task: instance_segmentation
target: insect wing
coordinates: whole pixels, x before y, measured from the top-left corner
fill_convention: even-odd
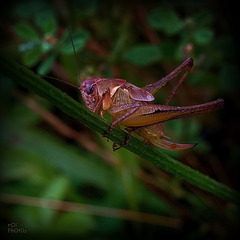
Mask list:
[[[103,79],[98,79],[96,82],[98,89],[98,93],[100,96],[104,96],[103,95],[108,88],[110,91],[110,97],[112,97],[114,95],[118,88],[122,86],[126,81],[126,80],[121,79],[117,79],[101,78]]]
[[[129,92],[131,98],[138,101],[153,101],[154,99],[153,95],[145,90],[141,88],[139,88],[131,84],[127,83],[125,85],[127,89]]]

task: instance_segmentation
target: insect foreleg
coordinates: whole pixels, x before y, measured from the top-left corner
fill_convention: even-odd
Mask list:
[[[100,109],[102,106],[103,98],[101,98],[98,102],[96,106],[93,111],[95,114],[99,114],[100,110]]]
[[[110,92],[109,88],[108,87],[102,95],[95,107],[93,111],[95,114],[99,114],[103,117],[105,113],[105,110],[108,109],[111,103]]]

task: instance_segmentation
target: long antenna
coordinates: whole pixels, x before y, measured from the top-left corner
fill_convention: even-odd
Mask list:
[[[49,76],[39,75],[40,77],[45,78],[56,80],[58,82],[60,82],[70,86],[74,88],[79,90],[79,87],[75,85],[70,83],[63,80],[61,80],[57,78]]]
[[[72,37],[69,27],[67,27],[69,34],[72,45],[73,48],[75,61],[78,75],[78,78],[81,85],[81,81],[79,69],[79,65],[77,60],[77,56],[76,53],[75,48]]]

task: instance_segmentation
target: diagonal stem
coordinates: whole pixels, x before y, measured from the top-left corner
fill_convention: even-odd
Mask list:
[[[0,55],[0,72],[10,79],[14,80],[31,91],[45,98],[64,112],[79,121],[86,126],[103,135],[109,128],[110,124],[105,120],[88,110],[79,103],[35,74],[33,72],[19,64]],[[196,186],[221,198],[240,205],[240,193],[213,179],[185,165],[165,154],[158,149],[148,146],[133,136],[125,148],[143,158],[149,161],[157,167],[162,169]],[[125,140],[126,133],[120,129],[114,128],[108,135],[109,139],[119,144]]]

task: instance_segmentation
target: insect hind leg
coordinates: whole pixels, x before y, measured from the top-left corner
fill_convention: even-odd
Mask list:
[[[173,90],[171,92],[167,99],[166,98],[165,105],[168,105],[170,101],[175,94],[179,87],[182,83],[189,73],[193,65],[193,60],[192,58],[188,58],[184,63],[186,63],[181,67],[180,65],[180,71],[183,71],[186,67],[186,71],[184,73],[179,79]]]
[[[135,112],[138,110],[141,105],[140,104],[136,104],[134,108],[118,119],[112,123],[110,127],[106,133],[105,132],[104,137],[108,137],[106,136],[112,131],[113,127],[114,127],[120,123],[122,122],[120,121],[122,121],[130,116]]]
[[[172,79],[178,76],[181,72],[185,70],[184,74],[180,77],[176,85],[170,94],[165,103],[165,105],[168,105],[170,101],[175,94],[179,87],[186,77],[190,71],[193,65],[193,59],[191,58],[187,58],[183,63],[170,73],[169,74],[158,81],[152,84],[146,86],[142,88],[147,91],[153,95],[162,87]]]

